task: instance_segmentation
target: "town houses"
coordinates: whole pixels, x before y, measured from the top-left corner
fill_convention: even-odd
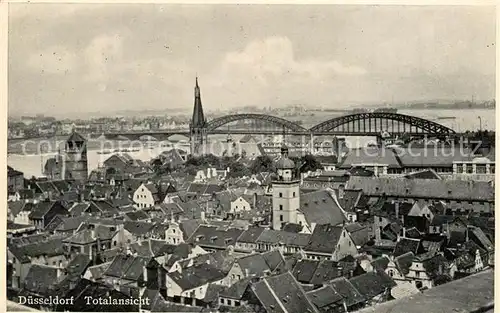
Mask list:
[[[272,154],[258,148],[259,153],[226,153],[220,156],[203,152],[192,142],[191,152],[169,147],[150,160],[139,160],[124,152],[113,153],[89,173],[87,139],[73,128],[61,151],[45,164],[45,176],[28,179],[18,170],[8,166],[7,241],[7,293],[14,302],[22,296],[75,298],[72,304],[35,304],[33,309],[57,311],[209,312],[304,313],[328,312],[345,313],[419,297],[482,273],[490,273],[494,267],[495,237],[494,145],[481,155],[470,152],[455,158],[439,152],[428,157],[409,157],[405,148],[396,149],[382,145],[360,149],[348,149],[343,143],[334,156],[318,148],[307,154],[285,135],[272,142]],[[192,136],[203,139],[204,118],[199,87],[196,81]],[[85,304],[85,297],[110,297],[118,301],[133,298],[148,300],[144,303],[113,307]],[[256,144],[250,136],[243,136],[240,144]]]
[[[102,179],[70,179],[74,173],[55,179],[23,179],[22,174],[10,167],[11,193],[15,190],[20,196],[8,198],[8,289],[21,295],[48,296],[59,292],[67,295],[79,293],[96,297],[104,291],[116,298],[135,296],[151,299],[151,304],[145,308],[127,307],[132,310],[162,311],[243,310],[247,312],[272,312],[278,309],[289,312],[349,312],[379,303],[414,295],[494,266],[494,185],[488,180],[457,179],[435,168],[415,168],[415,172],[394,175],[395,163],[388,167],[359,166],[364,162],[352,161],[346,154],[336,169],[329,168],[331,160],[314,171],[302,172],[290,155],[287,145],[281,144],[279,157],[268,159],[273,165],[255,173],[235,172],[237,166],[229,163],[224,171],[217,170],[221,165],[199,165],[191,174],[177,175],[193,165],[192,156],[183,159],[173,154],[165,162],[176,163],[169,173],[157,173],[158,167],[125,156],[113,155],[104,163]],[[80,300],[68,310],[84,310]],[[54,310],[58,307],[41,305],[38,309]],[[366,164],[375,164],[370,158]]]

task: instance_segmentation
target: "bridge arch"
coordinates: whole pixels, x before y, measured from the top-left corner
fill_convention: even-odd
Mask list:
[[[212,131],[220,127],[235,121],[244,120],[255,120],[268,122],[277,126],[284,129],[292,131],[307,131],[307,129],[298,124],[279,117],[269,115],[261,114],[238,114],[225,116],[217,118],[212,120],[206,124],[206,128],[208,132]]]
[[[331,132],[332,133],[341,132],[366,134],[367,133],[379,133],[382,131],[387,131],[390,133],[398,133],[438,135],[455,134],[454,130],[438,123],[421,118],[402,114],[385,112],[372,112],[368,113],[361,113],[351,114],[330,119],[316,125],[309,129],[313,133]]]

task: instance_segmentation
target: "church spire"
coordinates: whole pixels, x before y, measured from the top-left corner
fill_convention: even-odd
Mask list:
[[[191,122],[193,127],[203,127],[205,123],[205,119],[201,100],[201,94],[200,89],[198,83],[198,77],[196,77],[195,86],[195,96],[193,113],[192,120]]]

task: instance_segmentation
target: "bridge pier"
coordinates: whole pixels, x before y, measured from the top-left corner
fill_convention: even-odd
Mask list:
[[[312,156],[314,153],[314,135],[311,131],[310,136],[309,148],[309,152]]]

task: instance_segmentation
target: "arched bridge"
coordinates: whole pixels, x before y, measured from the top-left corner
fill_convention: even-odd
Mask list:
[[[213,119],[205,124],[206,134],[259,134],[268,135],[285,133],[289,135],[329,135],[352,136],[377,136],[384,131],[394,135],[400,135],[404,134],[413,135],[444,136],[454,134],[454,130],[438,123],[421,118],[396,113],[382,112],[374,112],[370,113],[359,113],[346,115],[333,118],[318,124],[308,129],[296,123],[283,118],[264,114],[256,114],[252,113],[229,115]],[[123,136],[131,140],[147,135],[154,137],[159,140],[163,140],[174,134],[181,134],[189,136],[189,130],[164,130],[129,132],[115,132],[104,134],[109,139]],[[233,125],[236,121],[237,126]]]
[[[446,135],[456,133],[452,129],[432,121],[412,116],[395,113],[381,112],[374,112],[372,113],[360,113],[347,115],[333,118],[310,128],[310,132],[317,134],[350,134],[355,135],[380,134],[383,130],[391,134],[402,134],[404,133],[414,135]]]
[[[286,131],[299,132],[303,132],[307,131],[307,129],[295,123],[279,117],[269,115],[261,114],[237,114],[233,115],[230,115],[217,118],[211,121],[206,124],[207,131],[208,133],[212,132],[225,125],[238,121],[244,121],[244,120],[257,122],[261,122],[258,128],[262,128],[262,126],[272,124],[270,125],[274,126],[279,129],[283,129]],[[257,123],[253,123],[253,126],[257,126]]]

